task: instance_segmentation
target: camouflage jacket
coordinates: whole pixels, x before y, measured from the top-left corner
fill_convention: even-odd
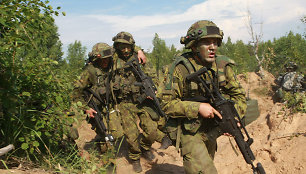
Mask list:
[[[82,108],[80,109],[86,110],[90,108],[86,105],[88,101],[85,101],[83,92],[85,88],[89,88],[91,89],[103,99],[105,99],[106,93],[106,79],[109,73],[110,73],[110,69],[104,70],[106,69],[99,68],[95,66],[91,63],[88,63],[85,67],[80,76],[79,79],[74,82],[74,88],[72,96],[74,102],[81,102],[82,104]],[[98,100],[94,99],[94,100],[98,105],[101,104]]]
[[[120,59],[116,53],[113,55],[114,62],[111,87],[117,100],[117,102],[123,102],[121,101],[137,104],[137,96],[138,98],[142,94],[139,86],[136,86],[135,83],[137,81],[133,73],[125,64],[132,59],[138,56],[136,52],[127,60]],[[154,74],[153,69],[149,62],[147,62],[145,66],[141,65],[141,68],[145,74],[151,77],[155,75]]]
[[[192,53],[190,52],[177,57],[176,60],[185,60],[187,62],[185,66],[181,63],[175,64],[177,63],[171,64],[174,68],[172,71],[170,65],[165,68],[165,77],[161,83],[158,94],[162,98],[164,103],[163,108],[167,116],[174,118],[180,118],[178,117],[186,118],[189,120],[198,118],[198,113],[200,102],[190,101],[184,101],[184,99],[193,97],[198,96],[202,96],[206,97],[204,93],[196,83],[192,82],[190,84],[186,83],[185,78],[187,75],[196,71],[203,67],[203,66],[192,57]],[[236,78],[232,68],[235,62],[225,56],[216,56],[216,62],[213,63],[211,67],[217,74],[217,78],[219,87],[221,92],[225,98],[233,100],[236,103],[235,106],[241,117],[245,114],[246,108],[246,100],[245,93],[243,89],[240,85]],[[187,68],[188,64],[195,68]]]
[[[296,72],[288,72],[283,75],[279,76],[276,81],[280,87],[287,91],[295,91],[302,90],[303,88],[303,83],[304,77]]]

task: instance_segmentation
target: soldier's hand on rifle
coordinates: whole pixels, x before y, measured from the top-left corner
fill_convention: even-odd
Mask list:
[[[154,100],[151,96],[147,96],[148,99]],[[157,91],[155,91],[155,96],[157,93]]]
[[[222,117],[220,113],[216,110],[208,103],[201,103],[199,109],[199,114],[204,118],[214,118],[215,114],[216,115],[221,119],[222,119]]]
[[[94,118],[94,114],[98,113],[93,109],[91,108],[88,110],[86,110],[86,113],[89,117]]]
[[[231,137],[234,137],[232,135],[228,133],[224,133],[223,135]],[[237,125],[240,129],[241,125],[240,122],[237,122]]]
[[[144,64],[146,63],[146,57],[142,50],[139,50],[138,53],[138,57],[139,63]]]

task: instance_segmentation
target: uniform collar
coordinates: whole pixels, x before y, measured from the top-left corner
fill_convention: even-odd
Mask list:
[[[204,65],[196,59],[194,58],[190,58],[192,57],[188,58],[190,61],[194,66],[196,70],[199,70],[201,68],[205,66],[205,67],[213,69],[215,72],[217,69],[216,60],[212,63],[211,64],[204,66],[206,65]]]

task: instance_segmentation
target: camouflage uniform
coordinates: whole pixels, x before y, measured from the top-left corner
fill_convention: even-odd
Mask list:
[[[191,98],[201,96],[209,98],[198,83],[184,81],[187,75],[196,71],[204,66],[196,60],[193,52],[188,52],[176,57],[176,58],[173,64],[168,66],[165,71],[166,76],[163,81],[163,85],[159,89],[159,94],[163,99],[164,104],[163,108],[166,114],[169,118],[166,127],[168,133],[171,139],[177,143],[176,145],[181,147],[181,154],[183,157],[183,161],[185,172],[189,174],[200,173],[207,173],[211,174],[218,173],[213,163],[214,155],[217,147],[216,138],[222,134],[217,127],[213,127],[213,120],[204,118],[198,114],[199,110],[200,102],[188,101],[188,98]],[[214,62],[205,66],[214,70],[217,74],[217,84],[219,87],[222,94],[227,98],[233,100],[236,104],[235,106],[240,115],[244,115],[246,108],[246,104],[245,93],[236,78],[232,69],[234,62],[225,56],[217,56]],[[206,37],[217,37],[222,39],[222,33],[217,33],[216,26],[214,23],[207,21],[200,21],[194,24],[193,24],[191,28],[201,28],[202,30],[200,34],[209,35]],[[195,40],[192,40],[186,43],[186,48],[190,48],[193,43]],[[211,34],[209,34],[210,26],[213,30]]]
[[[305,90],[305,77],[297,72],[296,71],[298,67],[296,63],[292,62],[288,62],[290,63],[285,64],[286,71],[287,71],[286,73],[279,76],[275,81],[279,86],[279,87],[276,91],[276,97],[279,99],[283,99],[284,95],[284,92],[289,92],[289,91],[294,93],[299,91],[301,92]]]
[[[132,71],[126,69],[125,63],[133,58],[137,57],[137,53],[133,49],[131,55],[127,59],[122,57],[118,52],[120,52],[117,49],[114,58],[114,64],[112,82],[112,89],[116,98],[117,107],[121,116],[122,124],[127,141],[129,145],[129,158],[133,160],[139,160],[141,152],[141,148],[146,151],[150,150],[151,146],[154,141],[161,141],[165,134],[158,129],[159,123],[155,121],[153,121],[151,117],[156,117],[156,112],[150,108],[148,102],[140,105],[137,101],[137,97],[141,95],[140,91],[140,87],[133,85],[136,81]],[[125,32],[121,32],[116,35],[113,40],[115,49],[117,43],[126,43],[134,45],[134,41],[130,33]],[[138,116],[140,120],[140,126],[142,129],[144,133],[140,134],[137,124]],[[149,71],[146,70],[147,65],[145,65],[143,70],[145,73]],[[138,138],[140,135],[140,141]]]
[[[102,68],[95,64],[95,60],[100,58],[95,57],[98,55],[103,58],[108,56],[104,56],[102,52],[105,51],[111,51],[111,56],[113,51],[111,47],[104,43],[97,43],[93,48],[92,52],[89,53],[90,62],[86,65],[83,71],[80,76],[79,80],[75,81],[74,85],[73,98],[75,102],[82,102],[82,108],[84,111],[90,109],[87,105],[87,101],[85,101],[83,91],[85,88],[89,88],[93,90],[97,94],[101,97],[102,100],[106,100],[106,79],[111,69],[110,65],[106,68]],[[109,126],[108,129],[115,139],[123,136],[123,132],[120,119],[117,115],[117,111],[110,109],[109,119],[109,123],[107,125],[105,119],[103,119],[105,125]],[[103,114],[106,114],[105,106],[96,99],[94,98],[95,103],[99,106],[100,110]],[[111,105],[110,108],[114,108]]]

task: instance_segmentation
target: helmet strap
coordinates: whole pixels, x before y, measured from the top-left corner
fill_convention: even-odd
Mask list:
[[[206,66],[210,66],[210,63],[206,62],[204,58],[201,56],[200,51],[198,47],[196,47],[196,50],[192,50],[192,51],[194,55],[195,56],[196,56],[197,61],[198,61],[204,66],[205,65]]]

